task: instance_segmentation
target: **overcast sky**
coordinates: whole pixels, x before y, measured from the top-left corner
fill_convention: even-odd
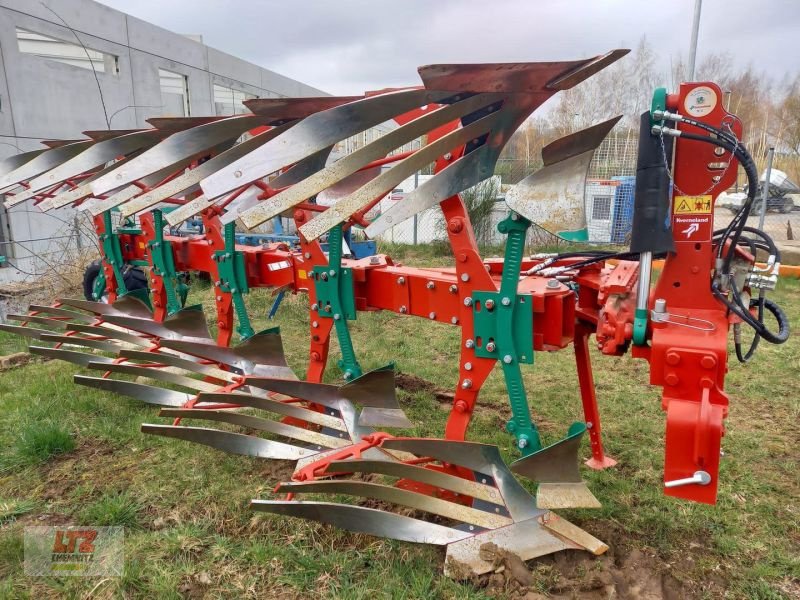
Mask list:
[[[588,57],[619,47],[633,47],[644,34],[668,67],[670,57],[688,54],[694,0],[651,1],[643,0],[242,0],[100,0],[105,4],[178,33],[201,34],[206,44],[335,94],[357,94],[369,89],[418,84],[417,66],[440,62],[484,62],[560,60]],[[750,64],[776,79],[800,71],[800,0],[704,0],[699,40],[698,63],[706,52],[728,52],[740,66]]]

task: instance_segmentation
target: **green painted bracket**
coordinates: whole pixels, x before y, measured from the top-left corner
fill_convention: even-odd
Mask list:
[[[95,279],[93,285],[92,296],[95,301],[100,301],[103,297],[106,291],[106,279],[104,271],[101,269]]]
[[[237,331],[242,339],[248,339],[255,334],[250,321],[244,301],[243,295],[249,291],[247,280],[244,253],[235,250],[235,223],[229,223],[224,226],[224,250],[213,252],[212,259],[218,264],[219,282],[218,287],[222,292],[231,294],[235,313],[238,321]]]
[[[319,317],[334,319],[334,325],[343,358],[338,363],[347,381],[361,376],[363,372],[356,358],[347,320],[355,320],[357,315],[355,300],[352,270],[341,266],[342,234],[341,223],[330,231],[328,242],[329,253],[327,266],[316,266],[312,271],[316,294]]]
[[[124,295],[128,292],[124,280],[122,269],[124,265],[119,237],[113,230],[111,219],[111,211],[107,210],[103,213],[104,233],[99,238],[104,261],[111,265],[116,283],[118,297]],[[105,277],[103,281],[105,285]]]
[[[519,363],[534,363],[532,327],[533,321],[532,298],[528,295],[517,293],[519,276],[524,250],[527,231],[532,223],[514,212],[498,224],[498,230],[507,235],[502,278],[499,292],[475,292],[472,297],[473,302],[476,355],[498,359],[502,367],[513,417],[506,423],[506,430],[514,435],[517,446],[525,457],[542,448],[539,432],[531,418]]]
[[[646,345],[647,341],[647,335],[648,313],[647,309],[641,309],[637,308],[635,312],[633,328],[633,343],[638,346]]]
[[[148,248],[152,261],[154,273],[162,278],[167,300],[167,314],[171,315],[181,310],[183,304],[179,298],[177,279],[172,248],[170,242],[164,240],[163,231],[163,215],[161,210],[152,210],[155,234],[155,239],[147,243]]]
[[[651,111],[650,122],[651,127],[658,124],[660,125],[664,123],[663,119],[657,121],[653,119],[652,115],[656,110],[665,111],[666,107],[667,92],[666,88],[662,87],[656,89],[652,99],[650,113]]]

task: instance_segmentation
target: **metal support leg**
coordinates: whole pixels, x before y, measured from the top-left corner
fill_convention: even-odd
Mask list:
[[[590,438],[592,457],[584,462],[588,467],[599,470],[612,467],[618,463],[615,459],[605,455],[601,437],[601,426],[590,357],[588,343],[590,333],[588,329],[581,325],[577,325],[574,340],[574,348],[580,389],[586,424]]]

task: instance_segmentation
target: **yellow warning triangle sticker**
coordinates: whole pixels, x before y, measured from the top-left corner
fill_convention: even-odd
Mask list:
[[[678,207],[677,211],[675,212],[691,212],[691,208],[687,201],[684,199]]]

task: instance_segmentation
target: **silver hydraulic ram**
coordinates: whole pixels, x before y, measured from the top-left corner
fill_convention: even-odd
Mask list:
[[[668,166],[672,156],[673,142],[672,138],[652,135],[651,113],[647,111],[641,115],[631,242],[630,251],[640,255],[639,277],[633,335],[633,344],[642,345],[646,344],[649,294],[653,254],[674,251],[674,242],[671,229],[670,214],[670,178]]]

